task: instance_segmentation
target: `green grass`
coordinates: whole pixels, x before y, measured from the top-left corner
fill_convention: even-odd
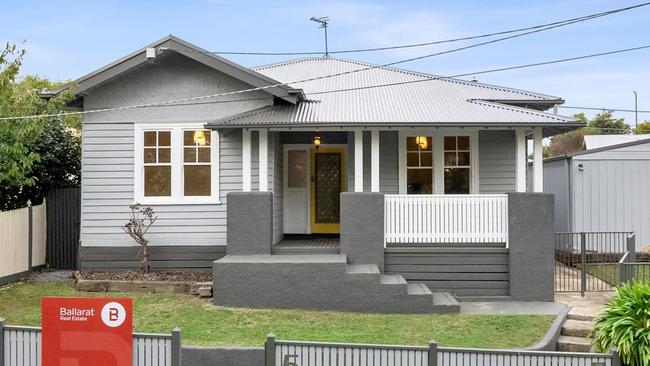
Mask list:
[[[315,311],[227,308],[217,307],[204,300],[187,295],[163,294],[109,293],[113,297],[133,297],[136,331],[168,333],[175,325],[182,328],[183,342],[187,344],[257,346],[262,345],[267,334],[272,331],[280,339],[384,344],[425,345],[432,339],[444,346],[506,348],[517,348],[529,346],[537,342],[545,334],[555,317],[550,316],[422,315],[370,314]],[[0,289],[0,315],[6,318],[8,324],[40,326],[40,296],[64,296],[103,297],[108,295],[101,293],[78,292],[68,284],[61,283],[47,284],[35,284],[22,283]]]
[[[603,281],[613,285],[618,285],[620,281],[619,278],[619,265],[615,262],[610,264],[587,264],[587,272]],[[638,266],[634,278],[640,282],[650,283],[650,270],[648,267],[650,264],[647,266]]]

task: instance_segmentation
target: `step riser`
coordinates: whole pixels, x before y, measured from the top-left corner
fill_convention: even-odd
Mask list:
[[[581,352],[586,353],[591,352],[591,346],[582,345],[578,344],[570,344],[562,343],[558,342],[558,346],[557,347],[559,352]]]
[[[571,320],[588,321],[592,321],[596,318],[594,316],[581,314],[571,313],[569,313],[567,317],[567,318]]]
[[[561,331],[561,335],[577,337],[581,337],[585,338],[589,335],[590,331],[589,329],[585,330],[586,329],[574,328],[569,328],[563,327]]]

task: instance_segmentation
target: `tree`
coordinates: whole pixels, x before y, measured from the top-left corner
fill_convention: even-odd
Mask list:
[[[630,134],[631,132],[630,126],[625,123],[623,118],[613,118],[613,111],[607,110],[603,110],[596,115],[592,120],[587,123],[586,130],[588,130],[589,134],[599,135],[610,134]]]
[[[78,182],[79,170],[78,156],[80,151],[78,133],[73,128],[78,128],[80,119],[77,115],[24,119],[0,119],[0,197],[0,209],[4,210],[22,207],[29,201],[38,203],[50,187],[62,184],[66,185]],[[61,83],[53,83],[46,79],[33,76],[28,76],[18,79],[18,75],[25,51],[12,44],[7,43],[4,49],[0,51],[0,117],[15,117],[23,115],[53,114],[59,113],[74,96],[72,91],[67,91],[49,101],[40,98],[39,93],[44,89],[54,89]]]
[[[148,250],[148,245],[149,241],[145,239],[145,235],[157,219],[154,210],[150,207],[141,208],[140,204],[135,204],[128,207],[131,209],[131,217],[127,223],[122,228],[125,232],[131,236],[141,248],[138,254],[141,261],[141,272],[144,274],[149,273],[150,269],[150,256]]]
[[[638,124],[638,125],[634,132],[636,134],[650,134],[650,120],[648,120]]]
[[[562,155],[585,149],[584,148],[584,134],[583,130],[576,130],[565,133],[553,136],[550,138],[549,153],[550,157]]]

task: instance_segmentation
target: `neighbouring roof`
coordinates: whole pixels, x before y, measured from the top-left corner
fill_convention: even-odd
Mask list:
[[[642,140],[650,139],[650,134],[640,134],[636,135],[585,135],[584,137],[585,147],[587,150],[596,149],[609,146]]]
[[[352,125],[365,126],[407,124],[411,126],[427,125],[456,126],[544,126],[547,135],[584,125],[580,120],[537,110],[540,106],[548,107],[564,102],[561,98],[527,91],[432,75],[389,67],[381,67],[361,62],[335,58],[305,58],[254,68],[254,70],[276,80],[283,82],[308,79],[326,75],[353,72],[349,74],[289,85],[303,90],[307,99],[294,105],[279,104],[209,122],[207,126],[215,128],[233,127],[290,126],[333,126]],[[374,68],[356,72],[370,67]]]
[[[567,159],[577,156],[585,155],[607,151],[617,149],[646,144],[650,144],[650,135],[635,135],[638,136],[647,136],[642,139],[638,139],[621,143],[603,146],[595,148],[577,151],[571,153],[555,156],[548,158],[544,159],[544,162],[550,162],[558,160]],[[630,135],[623,135],[626,136],[632,136]]]
[[[147,63],[146,50],[150,48],[155,48],[162,58],[165,52],[170,51],[176,52],[205,65],[247,83],[253,87],[262,87],[281,83],[266,75],[249,68],[242,66],[185,41],[172,35],[167,36],[140,49],[107,65],[77,79],[72,83],[50,92],[44,93],[40,96],[46,99],[56,95],[67,89],[72,85],[76,84],[75,93],[81,97],[88,92]],[[301,90],[284,85],[263,89],[268,93],[292,103],[303,98]]]

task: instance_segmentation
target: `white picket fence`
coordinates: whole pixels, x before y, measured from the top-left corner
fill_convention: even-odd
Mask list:
[[[23,208],[15,210],[0,212],[0,285],[3,278],[10,278],[10,276],[21,274],[31,269],[31,267],[44,265],[46,261],[46,203],[36,206]]]
[[[507,245],[508,239],[508,204],[507,195],[385,195],[385,239],[387,244],[463,244],[502,243]]]
[[[41,327],[35,327],[3,325],[3,321],[0,317],[0,361],[5,360],[0,365],[9,366],[42,366],[41,351]],[[181,353],[181,345],[180,330],[175,330],[170,334],[133,333],[133,366],[180,366]]]

